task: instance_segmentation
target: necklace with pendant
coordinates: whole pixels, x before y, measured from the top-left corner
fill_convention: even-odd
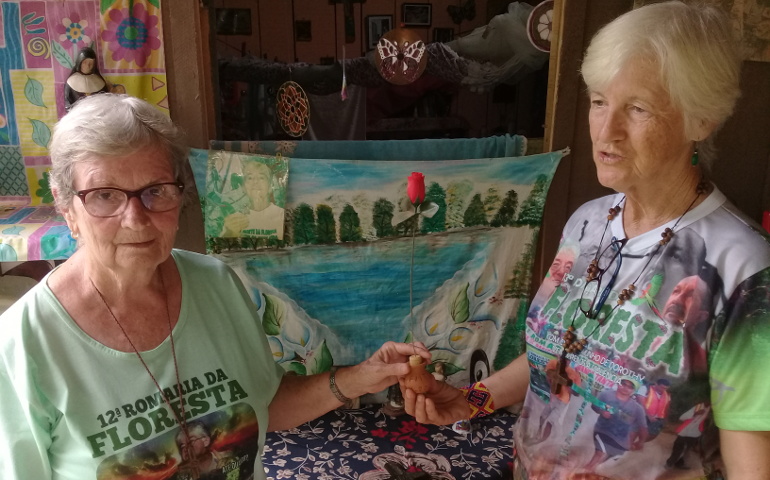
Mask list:
[[[655,256],[663,251],[675,235],[675,229],[701,196],[706,193],[708,186],[705,181],[701,181],[696,188],[696,195],[685,211],[676,221],[672,227],[666,227],[661,233],[661,239],[656,243],[642,268],[634,280],[628,287],[621,290],[615,304],[606,314],[600,313],[618,276],[622,262],[621,250],[627,242],[627,238],[618,240],[613,237],[609,245],[602,249],[602,245],[610,224],[621,211],[621,204],[625,204],[625,196],[615,206],[609,209],[606,223],[595,255],[587,269],[583,294],[589,283],[597,281],[598,285],[594,296],[587,308],[582,308],[583,298],[582,294],[569,326],[563,335],[562,351],[558,361],[558,369],[547,372],[547,376],[550,382],[552,395],[560,395],[562,387],[571,387],[573,383],[566,371],[569,361],[568,354],[579,355],[587,347],[589,338],[599,331],[606,321],[620,306],[633,297],[637,289],[636,284],[646,270]],[[596,320],[596,324],[592,330],[581,339],[578,338],[574,324],[579,312],[587,319]],[[615,268],[607,285],[600,291],[602,277],[615,264]],[[608,251],[611,257],[606,268],[600,268],[599,261]]]
[[[179,452],[183,459],[186,457],[191,464],[185,471],[189,478],[196,479],[200,478],[200,471],[192,447],[192,443],[187,424],[184,398],[181,391],[179,371],[171,322],[171,315],[169,309],[167,292],[162,272],[159,272],[161,284],[166,302],[166,314],[169,331],[170,342],[175,371],[177,395],[180,403],[181,417],[172,406],[170,401],[146,363],[139,351],[110,307],[102,293],[96,286],[89,275],[88,279],[107,310],[120,329],[146,371],[149,375],[167,406],[174,416],[183,432],[186,440],[184,450]]]

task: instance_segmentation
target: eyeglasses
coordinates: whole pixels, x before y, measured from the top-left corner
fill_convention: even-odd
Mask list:
[[[181,205],[184,186],[181,182],[169,182],[150,185],[137,190],[132,191],[111,187],[102,187],[78,191],[74,192],[81,200],[86,211],[91,215],[97,217],[110,217],[118,215],[123,212],[130,199],[136,197],[148,211],[157,213],[169,211]]]
[[[589,279],[584,286],[579,304],[579,308],[587,318],[594,319],[596,318],[604,305],[617,278],[622,262],[622,256],[621,251],[627,241],[627,237],[619,240],[613,237],[609,245],[603,249],[591,263],[588,273]],[[593,297],[589,302],[585,295],[587,287],[596,281],[596,287]],[[614,269],[605,287],[602,289],[602,283],[605,274],[614,264]]]

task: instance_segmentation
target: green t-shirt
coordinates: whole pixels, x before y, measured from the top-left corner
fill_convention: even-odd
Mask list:
[[[177,436],[181,432],[174,415],[135,353],[118,352],[95,341],[76,325],[43,281],[0,317],[0,398],[0,478],[5,480],[28,479],[66,479],[189,478],[190,466],[181,456]],[[268,422],[268,406],[279,385],[282,371],[274,362],[256,310],[238,277],[225,264],[206,256],[177,250],[173,253],[182,281],[181,312],[173,333],[188,429],[200,454],[197,474],[202,478],[236,480],[265,477],[260,457]],[[177,380],[169,338],[162,345],[140,354],[176,411],[181,412],[176,386]],[[105,322],[113,321],[105,311]]]

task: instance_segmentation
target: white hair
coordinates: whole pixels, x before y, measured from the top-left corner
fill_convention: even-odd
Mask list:
[[[176,179],[184,182],[183,173],[185,164],[188,160],[188,149],[181,132],[168,117],[146,101],[126,95],[118,95],[105,93],[82,98],[75,103],[72,108],[55,126],[49,148],[52,166],[49,176],[51,187],[57,191],[57,207],[69,206],[74,194],[74,164],[100,157],[112,157],[129,155],[147,147],[156,147],[165,151]]]
[[[593,38],[586,52],[581,69],[582,76],[590,92],[605,88],[629,61],[640,59],[654,62],[660,69],[660,80],[667,90],[673,103],[683,114],[686,135],[699,142],[697,146],[703,159],[709,161],[711,138],[696,138],[695,133],[702,124],[714,126],[713,134],[730,116],[740,95],[739,81],[741,64],[740,51],[728,16],[718,8],[704,5],[688,5],[676,0],[644,6],[626,13],[602,28]]]

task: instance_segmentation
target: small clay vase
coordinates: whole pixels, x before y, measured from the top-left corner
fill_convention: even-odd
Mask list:
[[[409,360],[410,371],[404,378],[404,386],[419,394],[427,392],[429,389],[432,381],[434,381],[430,373],[426,371],[423,358],[419,355],[410,355]]]

